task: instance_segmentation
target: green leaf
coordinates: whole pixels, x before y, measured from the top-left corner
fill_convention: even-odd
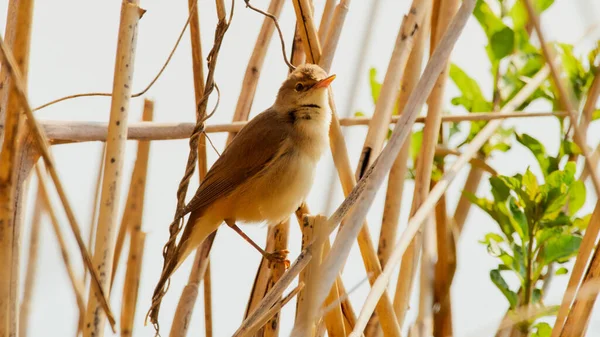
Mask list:
[[[525,190],[529,196],[529,200],[534,200],[537,193],[538,193],[539,189],[539,185],[537,181],[537,179],[533,173],[527,167],[527,169],[523,177],[522,183]]]
[[[515,202],[515,198],[511,197],[509,200],[509,209],[512,215],[510,219],[515,231],[524,241],[529,239],[529,228],[528,224],[527,219],[523,211],[517,206]]]
[[[524,28],[528,21],[528,14],[525,6],[521,0],[517,0],[509,12],[509,14],[513,21],[513,29],[518,30]]]
[[[354,117],[365,117],[365,114],[363,112],[359,111],[358,111],[354,113]]]
[[[532,333],[530,337],[550,337],[552,333],[552,328],[548,323],[544,322],[541,322],[536,324],[534,328],[535,332]]]
[[[532,293],[532,300],[533,304],[537,304],[541,301],[542,297],[542,292],[540,289],[536,288],[535,288]]]
[[[409,152],[413,162],[414,163],[416,164],[416,160],[417,156],[420,151],[422,144],[423,134],[423,130],[419,130],[412,133],[411,138],[410,148]]]
[[[564,267],[562,267],[557,270],[556,269],[555,275],[563,275],[568,273],[568,269]]]
[[[489,43],[486,49],[488,53],[492,65],[513,52],[515,44],[515,36],[514,31],[503,23],[501,19],[493,12],[484,0],[478,0],[474,9],[473,14],[481,25],[488,38]]]
[[[376,104],[378,100],[380,93],[382,84],[381,83],[377,81],[377,72],[376,68],[370,68],[369,75],[369,81],[371,89],[371,93],[373,101],[373,104]]]
[[[580,230],[581,231],[585,231],[587,228],[592,214],[588,214],[582,218],[576,218],[573,222],[574,227]]]
[[[568,141],[564,141],[561,143],[561,147],[559,153],[559,157],[561,157],[565,155],[581,155],[582,153],[581,149],[574,142]]]
[[[549,168],[550,164],[547,157],[545,147],[536,139],[532,137],[527,134],[516,134],[517,141],[530,150],[538,162],[545,176],[549,174]]]
[[[491,49],[496,60],[500,60],[505,57],[509,55],[514,51],[515,41],[515,35],[513,30],[509,27],[505,27],[500,30],[494,33],[490,38],[490,43]]]
[[[585,185],[582,181],[574,181],[571,185],[569,189],[569,203],[568,207],[570,215],[574,215],[584,204],[586,199],[586,190]]]
[[[462,69],[455,64],[450,65],[449,75],[452,80],[460,91],[463,96],[452,98],[452,104],[464,106],[467,111],[472,112],[486,112],[492,110],[492,104],[485,99],[477,82],[466,74]]]
[[[497,176],[492,176],[489,180],[490,184],[492,188],[491,191],[495,201],[499,202],[500,201],[506,201],[510,195],[510,187],[501,177]]]
[[[517,304],[517,294],[509,289],[508,285],[501,275],[499,270],[495,269],[490,271],[490,277],[492,281],[497,287],[505,296],[509,302],[511,310],[515,308]]]
[[[554,237],[549,238],[545,245],[543,250],[542,257],[543,262],[547,265],[553,262],[563,262],[567,260],[576,254],[578,250],[582,240],[580,236],[569,234],[562,234],[562,235]]]
[[[572,224],[571,223],[571,221],[570,217],[563,214],[559,214],[556,218],[552,219],[545,219],[540,221],[540,225],[543,227],[547,228],[554,227],[559,227]]]
[[[596,109],[598,110],[594,110],[592,114],[592,121],[594,121],[600,118],[600,109]]]

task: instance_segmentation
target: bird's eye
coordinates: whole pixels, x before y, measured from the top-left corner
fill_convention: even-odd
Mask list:
[[[295,91],[299,92],[303,90],[304,89],[304,85],[301,83],[297,83],[295,87]]]

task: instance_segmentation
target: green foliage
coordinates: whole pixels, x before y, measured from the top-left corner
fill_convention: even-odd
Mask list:
[[[489,272],[491,280],[506,298],[511,309],[526,305],[542,305],[542,282],[552,273],[550,265],[565,263],[576,255],[582,240],[581,231],[589,217],[579,218],[574,215],[585,202],[585,185],[575,180],[575,163],[567,162],[562,170],[549,164],[549,159],[542,144],[530,136],[522,135],[517,138],[533,152],[545,173],[544,182],[540,183],[534,174],[528,168],[525,173],[512,176],[496,176],[490,178],[492,199],[480,198],[472,194],[464,192],[470,201],[489,214],[498,225],[501,233],[488,233],[481,242],[486,245],[488,253],[498,259],[498,267]],[[532,327],[532,336],[545,336],[550,327],[540,323],[534,326],[535,319],[527,322],[526,328]],[[518,287],[511,287],[505,279],[510,273],[519,280]],[[556,270],[555,275],[562,275],[567,273],[566,267]]]

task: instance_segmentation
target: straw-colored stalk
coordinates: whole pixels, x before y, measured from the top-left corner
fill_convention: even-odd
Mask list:
[[[92,215],[90,221],[88,237],[88,242],[87,247],[92,247],[94,243],[94,237],[96,230],[98,217],[99,203],[101,188],[103,172],[103,160],[105,156],[106,152],[106,143],[102,143],[102,149],[101,156],[99,161],[94,191],[93,198],[92,211]],[[88,273],[85,272],[85,265],[84,267],[84,279],[83,277],[84,287],[87,283]]]
[[[123,302],[121,310],[121,336],[131,336],[133,333],[133,320],[135,315],[144,245],[145,233],[141,231],[144,204],[148,163],[149,157],[150,145],[150,141],[139,141],[138,146],[136,160],[134,166],[129,190],[129,194],[125,209],[121,226],[125,235],[129,234],[130,240],[125,279],[123,290]],[[152,101],[145,99],[142,120],[150,122],[153,118],[153,110],[154,106]],[[113,280],[116,273],[116,264],[113,266]],[[118,259],[112,263],[118,263]]]
[[[138,0],[123,0],[121,10],[121,19],[118,36],[114,77],[107,142],[106,155],[104,159],[104,172],[95,248],[93,260],[99,274],[101,285],[108,295],[110,291],[110,279],[113,269],[113,257],[118,214],[118,207],[121,191],[122,171],[124,160],[126,142],[128,114],[134,64],[135,49],[137,34],[137,24],[143,12],[138,5]],[[104,313],[99,308],[99,304],[96,297],[92,295],[95,289],[90,289],[84,327],[83,336],[89,337],[103,335],[104,327]]]
[[[329,28],[330,27],[336,5],[337,0],[326,0],[326,1],[319,26],[318,33],[319,41],[325,41],[326,39]]]
[[[456,242],[451,225],[447,213],[446,199],[442,197],[436,207],[436,234],[438,258],[435,266],[434,303],[439,305],[439,310],[435,310],[433,318],[434,320],[433,333],[434,336],[451,336],[453,329],[451,299],[450,289],[456,268]],[[446,282],[437,281],[441,279],[446,280]]]
[[[453,221],[454,221],[453,225],[456,229],[458,233],[461,233],[472,205],[471,201],[469,201],[465,194],[461,194],[459,201],[454,212]],[[483,176],[484,171],[478,168],[473,165],[470,170],[465,183],[463,190],[472,193],[476,193],[478,187],[481,180]]]
[[[567,289],[575,291],[571,294],[565,293],[562,300],[556,319],[552,334],[553,337],[563,336],[563,332],[566,328],[565,324],[568,317],[572,315],[572,310],[574,299],[576,295],[591,267],[590,258],[596,254],[600,231],[600,202],[597,202],[581,244],[568,282]],[[574,335],[566,335],[569,336],[576,336]]]
[[[572,92],[568,90],[561,76],[554,53],[550,46],[546,43],[545,37],[541,29],[540,19],[533,6],[531,0],[524,0],[525,6],[529,15],[529,19],[533,24],[542,48],[543,54],[550,69],[554,85],[557,89],[559,94],[559,100],[562,107],[568,114],[573,132],[573,140],[580,148],[585,159],[585,164],[591,172],[590,176],[597,196],[600,196],[600,178],[598,177],[597,164],[591,158],[591,152],[587,145],[580,127],[577,123],[578,119],[572,98]]]
[[[587,136],[588,127],[594,117],[592,115],[596,107],[597,100],[600,95],[600,74],[597,70],[593,81],[587,95],[582,112],[582,117],[580,121],[580,125],[582,132],[582,136],[585,140]]]
[[[85,315],[85,303],[83,283],[78,277],[72,264],[66,242],[64,236],[61,231],[58,218],[52,205],[50,200],[49,189],[47,182],[46,174],[41,165],[35,165],[36,172],[44,204],[43,208],[48,214],[61,252],[61,256],[65,265],[74,293],[78,307],[79,321],[79,325],[83,325],[83,319]]]
[[[592,311],[598,295],[575,299],[571,307],[560,336],[570,337],[571,336],[584,336],[588,326]],[[581,287],[582,288],[589,284],[597,283],[600,279],[600,250],[596,249],[584,276]]]
[[[272,241],[273,243],[273,251],[279,251],[287,249],[288,247],[289,228],[290,224],[289,219],[269,229],[269,232],[267,236],[267,242]],[[270,272],[268,275],[267,285],[264,292],[261,296],[261,298],[269,291],[285,272],[285,265],[280,263],[270,265]],[[267,337],[278,336],[279,330],[279,326],[280,316],[277,312],[267,323],[258,335]]]
[[[134,212],[140,215],[134,215],[136,223],[132,226],[130,234],[130,247],[128,255],[124,286],[123,291],[123,302],[121,312],[121,321],[120,326],[121,336],[133,336],[134,322],[141,272],[146,234],[141,229],[141,221],[141,210]]]
[[[195,260],[205,256],[206,259],[204,263],[195,262],[189,277],[188,283],[183,290],[173,320],[171,327],[170,336],[186,336],[189,325],[198,294],[199,285],[201,280],[204,279],[204,294],[205,332],[206,337],[212,337],[212,309],[211,300],[210,265],[208,255],[203,255],[203,245],[197,249]],[[204,75],[200,28],[198,11],[196,7],[197,0],[188,0],[188,9],[190,12],[190,33],[192,56],[192,63],[195,98],[196,107],[200,105],[205,89],[205,80]],[[208,165],[207,160],[206,139],[205,135],[201,134],[198,140],[198,174],[199,182],[201,183],[207,172]],[[204,278],[199,274],[204,272]]]
[[[397,242],[383,273],[376,281],[369,294],[366,302],[359,317],[355,331],[361,331],[369,316],[372,312],[377,301],[387,286],[395,265],[400,261],[410,242],[420,228],[421,224],[427,219],[440,198],[458,173],[490,138],[501,124],[500,120],[489,122],[467,146],[462,154],[444,174],[436,184],[415,214],[409,221],[405,230]],[[548,67],[543,67],[524,87],[517,95],[500,110],[501,112],[510,111],[519,105],[535,91],[548,75],[549,71]],[[445,44],[444,40],[452,38],[453,42],[457,37],[456,25],[460,24],[462,28],[475,2],[469,1],[462,4],[440,45]],[[420,95],[416,97],[423,95],[424,90],[419,90],[424,80],[433,81],[430,77],[431,67],[435,66],[435,70],[442,68],[443,64],[436,63],[444,60],[437,54],[449,47],[439,47],[434,53],[425,70],[423,76],[415,90]],[[378,163],[385,160],[383,155],[391,144],[397,147],[393,131],[390,141],[380,156]],[[405,110],[412,112],[415,96],[411,96]],[[354,206],[353,211],[361,208]]]
[[[38,266],[39,247],[40,237],[40,226],[42,218],[42,211],[44,206],[43,197],[40,186],[38,184],[33,214],[31,222],[31,231],[30,235],[27,266],[24,283],[23,295],[19,310],[19,336],[28,337],[29,318],[31,311],[31,303],[36,281]]]
[[[46,120],[40,122],[45,132],[53,144],[60,144],[76,142],[106,141],[107,129],[107,123],[101,122],[58,121]],[[128,125],[128,140],[171,140],[188,138],[194,127],[195,123],[175,122],[135,122]],[[547,117],[564,117],[568,114],[561,112],[513,112],[505,114],[500,114],[496,112],[473,113],[466,115],[447,115],[442,117],[442,122],[483,121],[488,121],[500,119]],[[246,125],[248,121],[235,121],[231,123],[206,125],[205,133],[237,132]],[[370,124],[371,118],[363,117],[339,118],[339,126],[364,126]],[[398,122],[400,116],[392,116],[391,121],[392,125]],[[415,123],[424,123],[426,117],[417,117]]]
[[[3,276],[0,281],[0,336],[11,336],[18,335],[19,321],[19,290],[20,268],[19,264],[21,247],[20,234],[23,223],[22,218],[17,215],[16,201],[20,199],[23,205],[26,194],[24,190],[19,190],[18,165],[19,152],[23,142],[19,141],[21,125],[21,113],[18,94],[14,89],[15,81],[10,75],[10,69],[3,65],[0,70],[0,85],[4,90],[0,89],[0,121],[5,121],[4,131],[0,127],[0,141],[1,145],[0,160],[0,262]],[[33,9],[33,0],[19,1],[13,0],[9,2],[6,28],[7,42],[12,47],[15,57],[20,61],[16,65],[23,75],[23,81],[27,80],[30,45],[31,25]]]
[[[325,235],[325,223],[328,219],[323,216],[304,216],[302,227],[303,233],[302,239],[303,248],[314,240],[322,243],[316,244],[313,251],[314,257],[300,275],[300,282],[304,282],[305,286],[298,296],[298,302],[295,325],[291,336],[306,337],[313,337],[316,333],[318,323],[320,319],[319,315],[322,303],[316,298],[319,279],[318,271],[321,260],[325,238],[321,238]]]
[[[449,275],[444,269],[448,267],[448,253],[446,245],[446,239],[449,229],[446,227],[445,214],[439,219],[431,215],[424,226],[423,235],[423,248],[421,262],[420,287],[418,320],[421,336],[429,336],[433,334],[433,312],[434,300],[439,300],[440,306],[446,294],[434,293],[434,289],[443,289],[440,285],[451,282]],[[431,182],[431,173],[434,166],[435,149],[439,141],[444,102],[444,94],[448,77],[449,64],[448,57],[445,68],[439,76],[435,85],[428,99],[428,111],[423,132],[423,140],[418,157],[413,205],[419,206],[429,193]],[[431,37],[432,45],[431,49],[435,49],[446,32],[451,21],[458,9],[459,0],[439,2],[437,7],[436,22],[431,22],[431,26],[435,26]],[[445,313],[449,314],[449,303],[445,302],[448,307],[442,309]],[[451,317],[441,317],[442,320],[451,321]],[[446,329],[450,328],[446,333],[451,334],[451,327],[446,325]],[[441,242],[437,242],[438,237],[444,238]],[[440,268],[444,271],[439,273]],[[440,223],[435,220],[442,220]],[[440,209],[445,213],[445,209]],[[440,318],[439,313],[436,318]]]
[[[68,200],[63,186],[58,176],[50,150],[50,146],[48,141],[33,113],[27,98],[24,81],[14,56],[0,35],[0,49],[2,60],[3,68],[6,67],[12,77],[13,82],[13,89],[19,98],[19,102],[26,115],[26,119],[30,132],[23,141],[23,147],[21,151],[22,164],[19,170],[19,177],[17,180],[17,190],[26,191],[18,184],[23,184],[37,158],[42,157],[54,183],[59,197],[65,211],[84,263],[92,275],[92,287],[96,290],[95,294],[99,297],[100,304],[107,316],[110,324],[114,332],[115,321],[102,287],[100,285],[99,277],[93,266],[90,255],[87,251],[82,237],[81,232],[73,211]],[[22,216],[22,207],[17,207],[17,217]],[[32,149],[33,144],[37,145],[35,153]]]

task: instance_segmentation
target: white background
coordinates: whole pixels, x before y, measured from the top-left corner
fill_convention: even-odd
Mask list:
[[[29,82],[30,99],[33,107],[69,94],[93,91],[111,91],[120,5],[118,0],[99,2],[58,0],[54,1],[37,1],[34,12]],[[488,231],[498,231],[491,218],[475,208],[469,217],[458,248],[458,268],[452,289],[455,335],[460,336],[492,336],[507,307],[506,300],[489,280],[488,272],[498,264],[477,241]],[[367,47],[367,62],[361,70],[360,91],[354,109],[371,114],[373,109],[367,75],[369,66],[377,67],[382,81],[402,17],[409,5],[409,1],[384,0],[375,22],[366,22],[371,1],[355,1],[351,4],[332,69],[338,76],[333,85],[340,114],[347,112],[352,75],[359,54]],[[152,142],[143,227],[148,232],[136,319],[135,336],[153,335],[153,328],[142,324],[162,265],[162,248],[168,237],[167,227],[173,215],[176,201],[176,189],[183,173],[188,151],[187,140]],[[212,254],[214,336],[227,336],[234,332],[241,321],[260,256],[230,229],[219,230]],[[45,218],[42,226],[39,265],[29,330],[31,336],[74,336],[78,311],[50,223]],[[134,92],[142,89],[155,75],[170,51],[187,17],[187,1],[144,0],[141,4],[147,11],[140,23],[134,77]],[[220,107],[209,123],[225,123],[231,120],[245,69],[263,18],[244,7],[242,1],[237,1],[233,23],[225,38],[219,58],[216,76],[222,95]],[[187,32],[168,69],[145,97],[155,100],[155,120],[161,122],[194,121],[194,97],[189,39]],[[54,146],[56,162],[77,216],[87,237],[95,179],[102,147],[100,143]],[[549,39],[574,43],[600,15],[600,4],[593,0],[558,0],[543,16],[543,28]],[[491,98],[490,66],[483,47],[486,43],[485,36],[476,21],[471,18],[452,55],[452,60],[478,81],[487,97]],[[94,121],[108,121],[110,98],[102,97],[71,100],[40,111],[37,116],[42,119]],[[287,71],[281,59],[279,41],[273,38],[264,66],[252,110],[252,116],[269,107]],[[521,119],[509,123],[543,141],[550,153],[556,153],[558,144],[558,124],[555,118]],[[508,154],[495,154],[490,163],[499,173],[507,175],[525,171],[529,164],[539,177],[540,172],[531,154],[518,144]],[[191,257],[176,273],[161,310],[161,325],[163,336],[168,333],[173,312],[190,269]],[[319,174],[307,202],[314,212],[325,213],[327,188],[333,169],[330,153],[326,153],[318,168]],[[202,41],[205,57],[212,44],[216,18],[213,0],[199,0]],[[364,280],[365,272],[356,245],[343,274],[347,290]],[[356,165],[366,132],[366,127],[353,127],[346,138],[352,163]],[[379,194],[368,216],[373,238],[377,241],[383,206],[383,192]],[[295,21],[292,4],[286,2],[280,18],[289,49]],[[568,276],[556,277],[547,298],[547,304],[559,304]],[[205,329],[200,295],[191,325],[190,336],[202,336]],[[128,142],[123,190],[127,190],[136,148],[135,142]],[[73,262],[82,271],[79,255],[63,214],[59,213],[63,230],[67,235]],[[454,210],[465,176],[464,171],[449,191],[447,198],[450,212]],[[356,311],[360,309],[370,287],[363,282],[350,296]],[[300,249],[300,232],[293,221],[290,236],[290,258],[294,260]],[[281,335],[286,337],[293,324],[293,301],[283,312]],[[118,316],[124,272],[121,268],[116,281],[112,305]],[[242,226],[244,230],[260,244],[264,244],[265,226]],[[360,36],[369,24],[374,25],[373,39],[369,47],[359,45]],[[143,99],[133,99],[130,108],[130,121],[139,121]],[[589,336],[600,334],[600,317],[597,313],[590,323]],[[450,83],[446,96],[448,110],[464,112],[448,104],[457,91]],[[0,27],[4,28],[8,0],[0,1]],[[591,212],[595,199],[594,193],[590,191],[582,215]],[[224,146],[225,134],[215,134],[210,136],[220,150]],[[551,107],[541,102],[531,106],[530,111],[548,111]],[[410,199],[404,199],[401,228],[405,225]],[[342,200],[341,190],[336,178],[334,206]],[[315,0],[316,20],[320,18],[324,0]],[[597,125],[593,125],[587,141],[595,146]],[[479,195],[489,194],[489,184],[480,185]],[[255,0],[253,5],[266,9],[269,1]],[[588,50],[592,39],[600,37],[596,32],[580,50]],[[24,247],[28,241],[29,224],[24,229]],[[413,321],[417,302],[409,312],[409,321]],[[214,161],[217,155],[209,148],[209,161]],[[411,196],[412,184],[408,183],[405,195]],[[197,186],[196,179],[192,179],[191,195]],[[22,259],[28,258],[25,246]]]

